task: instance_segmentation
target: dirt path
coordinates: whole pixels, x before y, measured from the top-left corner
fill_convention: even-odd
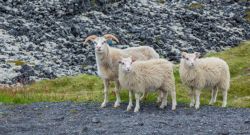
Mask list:
[[[85,134],[83,135],[91,134],[121,134],[132,135],[137,134],[141,135],[164,134],[221,134],[230,134],[250,134],[250,109],[221,108],[209,106],[202,106],[200,110],[190,109],[183,105],[179,105],[176,111],[171,111],[169,105],[167,109],[163,110],[158,109],[154,104],[142,104],[141,113],[125,112],[126,106],[125,104],[121,107],[117,109],[112,108],[110,104],[106,109],[99,109],[99,104],[93,103],[78,103],[63,102],[59,103],[37,103],[29,105],[0,105],[0,135],[40,135],[49,134],[64,135],[68,134],[72,135]]]

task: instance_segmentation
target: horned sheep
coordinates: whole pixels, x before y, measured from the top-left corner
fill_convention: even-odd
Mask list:
[[[107,42],[107,40],[115,40],[116,42],[120,42],[119,41],[115,36],[110,34],[106,34],[105,36],[99,37],[95,35],[90,36],[86,38],[84,44],[88,42],[88,41],[92,41],[94,43],[95,47],[95,53],[98,72],[98,75],[102,78],[104,85],[104,100],[101,106],[102,107],[106,107],[106,106],[108,102],[108,92],[110,80],[115,82],[115,89],[114,89],[116,96],[116,101],[114,105],[114,107],[116,107],[120,106],[121,99],[119,94],[120,88],[120,84],[118,78],[118,68],[119,64],[118,61],[123,57],[127,57],[125,56],[131,55],[137,60],[159,59],[159,56],[153,48],[147,46],[133,47],[125,49],[121,49],[110,47]]]
[[[144,61],[135,61],[130,57],[126,58],[124,58],[118,63],[120,63],[119,68],[119,80],[121,84],[122,87],[128,89],[129,91],[129,104],[127,108],[127,111],[131,110],[132,106],[133,106],[132,101],[132,94],[135,93],[136,102],[136,106],[135,107],[134,112],[138,112],[140,108],[139,102],[140,100],[140,94],[146,92],[159,90],[161,94],[157,97],[160,98],[161,103],[160,108],[164,108],[167,104],[167,100],[168,92],[171,92],[172,100],[172,110],[176,110],[176,98],[175,83],[173,71],[173,64],[170,62],[166,60],[162,59],[155,59]]]
[[[212,88],[211,97],[209,104],[212,104],[216,102],[216,100],[218,89],[221,89],[223,94],[223,100],[222,107],[226,107],[227,103],[227,94],[230,84],[230,75],[229,68],[226,62],[223,60],[219,58],[212,57],[208,58],[200,58],[199,60],[200,53],[196,52],[191,54],[189,53],[183,52],[180,64],[179,73],[180,71],[180,76],[182,83],[186,85],[190,88],[190,92],[191,100],[190,107],[193,107],[195,104],[195,108],[198,109],[200,105],[200,94],[201,89],[206,88]]]

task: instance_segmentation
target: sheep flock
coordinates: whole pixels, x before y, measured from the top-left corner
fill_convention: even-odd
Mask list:
[[[119,41],[117,37],[111,34],[107,34],[99,37],[95,35],[88,36],[84,42],[85,46],[89,40],[95,47],[96,65],[97,63],[98,74],[103,81],[104,87],[103,94],[104,92],[104,100],[100,107],[106,107],[109,99],[108,99],[110,82],[113,81],[115,85],[114,91],[116,96],[116,100],[113,107],[119,107],[121,102],[120,93],[121,88],[128,90],[129,96],[129,102],[127,107],[127,111],[131,110],[133,106],[133,92],[136,100],[134,112],[138,112],[140,108],[140,100],[150,92],[157,92],[158,96],[156,102],[160,104],[159,108],[164,109],[167,105],[167,98],[170,93],[172,101],[172,110],[175,110],[177,105],[176,98],[175,80],[173,72],[174,65],[168,60],[160,58],[158,53],[151,47],[146,46],[132,47],[125,49],[120,49],[109,46],[109,41],[115,41],[117,44]],[[223,100],[222,107],[226,107],[227,103],[227,95],[230,85],[230,73],[228,64],[223,60],[219,58],[199,58],[200,56],[199,52],[190,53],[182,52],[181,56],[179,71],[182,83],[186,86],[190,93],[190,107],[200,108],[200,98],[201,90],[205,88],[211,88],[211,99],[209,104],[215,104],[218,90],[221,90],[223,95]]]

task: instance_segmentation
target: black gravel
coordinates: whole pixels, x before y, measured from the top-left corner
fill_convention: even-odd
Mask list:
[[[91,135],[100,134],[104,135],[117,134],[132,135],[136,134],[141,135],[175,134],[192,135],[197,134],[201,135],[205,134],[209,135],[213,134],[226,135],[230,134],[231,135],[241,134],[248,135],[250,134],[250,108],[224,108],[209,106],[203,106],[198,110],[191,108],[189,108],[185,105],[179,105],[176,111],[171,111],[170,106],[163,110],[158,109],[154,104],[143,104],[140,113],[127,112],[125,111],[126,107],[124,103],[119,109],[112,108],[111,105],[107,108],[101,109],[97,103],[80,103],[62,102],[60,103],[36,103],[29,105],[0,105],[0,134],[3,135],[46,135],[67,135],[65,134],[76,135],[80,134],[85,135]]]

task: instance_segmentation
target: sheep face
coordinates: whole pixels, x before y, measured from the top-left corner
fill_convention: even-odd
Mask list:
[[[107,47],[108,46],[107,41],[107,39],[103,37],[97,37],[93,42],[95,46],[95,52],[98,53],[103,53]]]
[[[193,53],[189,53],[183,52],[182,55],[182,60],[185,64],[186,65],[189,67],[194,67],[198,59],[199,59],[200,53],[197,52]]]
[[[130,72],[132,68],[132,63],[135,61],[130,57],[126,58],[122,58],[121,62],[120,60],[119,63],[123,72]]]
[[[92,41],[94,43],[95,47],[95,52],[98,53],[103,53],[108,51],[108,45],[107,40],[114,40],[118,43],[119,41],[114,35],[110,34],[105,34],[104,36],[100,37],[99,37],[95,35],[88,36],[85,40],[84,43],[85,45],[88,41]]]

